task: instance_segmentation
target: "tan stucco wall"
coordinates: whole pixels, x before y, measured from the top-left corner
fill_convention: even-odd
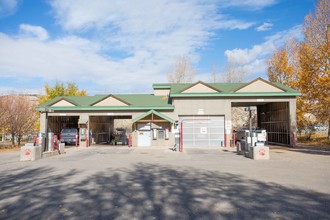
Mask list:
[[[71,103],[65,100],[62,100],[52,105],[54,107],[60,106],[61,107],[66,106],[64,107],[72,106],[76,106]]]
[[[202,98],[178,98],[172,100],[174,106],[175,104],[175,109],[173,113],[169,114],[174,120],[178,120],[179,116],[182,115],[225,115],[229,118],[232,118],[230,117],[231,111],[231,103],[229,99],[222,99]]]
[[[175,138],[173,133],[170,133],[169,135],[169,139],[167,140],[163,139],[153,140],[151,142],[151,147],[169,147],[169,148],[174,146]],[[138,141],[138,132],[134,131],[136,132],[132,132],[132,141],[133,147],[137,147]]]
[[[135,132],[132,132],[132,147],[137,147],[138,139],[137,141],[138,136],[138,132],[137,131],[133,131]]]
[[[160,147],[173,147],[174,145],[174,134],[172,133],[169,134],[169,138],[168,140],[162,139],[152,140],[151,145],[157,147],[157,146]]]
[[[170,89],[154,89],[154,95],[157,96],[168,96],[170,92]]]
[[[197,84],[190,88],[182,92],[183,93],[215,93],[219,92],[215,90],[204,85],[200,83],[198,84]]]
[[[284,92],[282,90],[260,80],[253,82],[252,84],[248,85],[237,91],[238,92],[263,92],[261,93],[268,92]]]
[[[127,106],[127,104],[117,99],[112,97],[109,97],[99,102],[92,106]]]

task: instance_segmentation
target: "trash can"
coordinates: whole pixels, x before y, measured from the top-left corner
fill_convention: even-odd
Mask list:
[[[43,145],[44,137],[44,133],[40,132],[37,134],[36,145],[37,146],[43,146],[44,144]]]
[[[248,145],[246,141],[244,140],[239,141],[241,142],[241,148],[242,152],[248,151]]]
[[[245,151],[242,150],[242,146],[240,141],[237,141],[236,144],[237,153],[238,155],[242,155],[244,153],[241,153]]]
[[[53,132],[49,132],[48,135],[48,151],[54,151],[54,133]]]

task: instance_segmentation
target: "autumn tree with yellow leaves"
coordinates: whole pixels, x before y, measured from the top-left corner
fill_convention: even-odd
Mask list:
[[[53,99],[58,96],[86,96],[87,94],[88,93],[84,90],[80,90],[75,83],[71,82],[65,84],[62,82],[56,82],[54,86],[52,87],[48,84],[46,84],[44,88],[45,90],[45,95],[41,95],[38,97],[39,103],[40,104],[42,104]]]
[[[327,123],[330,127],[330,38],[330,1],[326,0],[319,0],[314,13],[309,13],[305,18],[303,26],[304,39],[301,43],[296,40],[291,41],[291,43],[287,43],[285,47],[278,49],[268,61],[268,74],[270,81],[280,82],[294,88],[299,90],[303,95],[297,99],[297,112],[298,126],[302,126],[312,122],[306,121],[305,115],[309,114],[315,116],[316,120],[321,123]],[[330,140],[330,129],[328,129],[328,137]]]

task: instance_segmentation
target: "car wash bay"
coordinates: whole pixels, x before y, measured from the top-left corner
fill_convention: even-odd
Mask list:
[[[234,107],[257,107],[253,109],[255,109],[257,117],[257,121],[256,126],[259,128],[265,129],[267,133],[267,142],[271,144],[281,145],[285,145],[287,146],[292,145],[294,141],[295,129],[290,123],[290,102],[270,102],[268,103],[259,101],[259,103],[255,102],[256,103],[240,102],[233,102],[232,105]]]
[[[54,132],[54,134],[59,136],[62,129],[67,128],[79,128],[81,135],[86,133],[81,130],[89,128],[89,145],[94,144],[114,144],[112,145],[121,144],[127,144],[127,134],[132,132],[131,121],[132,117],[127,115],[121,116],[110,116],[106,115],[96,116],[89,116],[89,119],[84,120],[80,120],[80,116],[76,115],[64,116],[62,112],[62,115],[56,116],[48,116],[48,125],[49,131]]]

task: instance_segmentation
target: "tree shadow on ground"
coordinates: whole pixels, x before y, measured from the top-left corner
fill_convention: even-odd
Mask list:
[[[270,146],[270,149],[273,150],[284,150],[289,151],[302,153],[306,154],[319,155],[324,155],[326,156],[330,155],[330,147],[324,147],[306,146],[297,146],[293,148],[281,146]]]
[[[242,176],[233,174],[162,166],[144,163],[139,163],[132,169],[113,169],[109,168],[92,176],[84,176],[75,170],[68,170],[65,174],[60,174],[52,168],[45,168],[7,171],[0,174],[0,184],[1,188],[0,201],[0,219],[330,219],[330,199],[329,195],[315,192],[283,187],[279,185],[246,179]]]
[[[292,151],[308,154],[321,155],[330,155],[330,147],[323,147],[307,146],[298,146],[289,150]]]

